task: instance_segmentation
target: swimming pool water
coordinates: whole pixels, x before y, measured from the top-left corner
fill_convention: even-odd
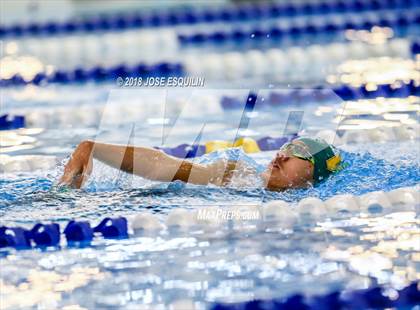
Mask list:
[[[204,308],[214,301],[235,301],[286,296],[298,291],[311,295],[338,290],[367,287],[371,284],[387,284],[399,288],[418,278],[418,205],[406,207],[395,206],[390,210],[373,210],[369,213],[340,213],[317,223],[302,217],[293,227],[287,229],[255,222],[234,223],[211,229],[167,230],[137,235],[127,240],[94,240],[93,247],[72,248],[62,244],[62,249],[16,251],[7,249],[1,251],[1,294],[6,306],[27,308],[37,305],[46,308],[63,308],[74,304],[89,309],[95,308],[104,309],[120,307],[138,309],[139,304],[164,307],[174,303],[184,310],[192,301],[197,308]],[[280,199],[291,203],[291,207],[304,197],[318,197],[324,200],[339,194],[360,195],[378,190],[385,191],[418,184],[420,179],[418,140],[370,143],[344,144],[339,147],[347,167],[341,172],[314,188],[276,192],[265,191],[252,180],[245,180],[245,187],[236,186],[221,188],[187,185],[180,182],[156,183],[122,173],[95,161],[94,172],[83,190],[66,190],[56,187],[56,182],[73,147],[82,139],[90,138],[119,143],[129,143],[152,146],[159,145],[162,137],[164,119],[159,103],[142,114],[139,121],[124,125],[98,123],[89,127],[84,122],[62,127],[62,119],[43,130],[32,135],[33,139],[16,145],[7,153],[12,155],[41,154],[55,155],[61,163],[57,168],[28,172],[4,173],[0,183],[0,216],[2,225],[30,227],[38,221],[65,223],[73,219],[86,220],[97,223],[106,216],[127,216],[142,212],[154,213],[163,222],[174,209],[230,208],[245,205],[254,206]],[[245,115],[242,110],[224,111],[218,108],[207,114],[197,114],[190,118],[174,117],[183,109],[179,107],[167,115],[169,120],[167,144],[193,142],[205,121],[206,127],[201,141],[235,137],[238,122],[244,114],[250,122],[243,132],[255,137],[263,135],[281,136],[290,111],[303,111],[303,122],[292,126],[311,132],[321,129],[337,129],[337,116],[345,115],[340,126],[351,128],[358,126],[396,125],[400,121],[416,118],[417,102],[412,99],[353,103],[329,102],[314,108],[312,104],[260,109]],[[275,151],[240,155],[250,162],[254,161],[263,167],[271,160]],[[54,97],[38,105],[41,111],[51,105],[61,105],[55,100],[66,93],[67,88],[56,88]],[[225,156],[224,152],[208,155],[200,161],[213,160]],[[105,91],[98,88],[96,104],[101,105],[109,99],[98,95]],[[89,96],[80,88],[72,89],[88,97],[95,94],[94,88]],[[408,116],[388,119],[383,115],[402,115]],[[367,103],[376,108],[369,112]]]
[[[294,88],[313,91],[315,86],[332,87],[350,85],[369,96],[375,94],[373,84],[386,84],[398,94],[408,91],[400,83],[418,83],[418,62],[412,48],[418,34],[418,7],[412,2],[375,3],[385,9],[378,11],[360,2],[349,2],[346,12],[323,12],[330,4],[309,15],[266,17],[265,13],[254,20],[208,23],[148,29],[124,29],[42,36],[5,37],[4,46],[13,53],[2,59],[6,74],[13,74],[19,61],[26,64],[23,76],[37,73],[31,69],[45,66],[44,79],[51,68],[64,76],[69,72],[72,83],[59,84],[14,86],[1,89],[2,113],[25,115],[29,129],[0,132],[0,225],[30,227],[35,223],[58,222],[62,229],[69,220],[88,220],[93,226],[105,217],[132,216],[143,212],[167,223],[174,210],[257,208],[281,200],[289,203],[280,210],[282,220],[228,220],[216,223],[137,231],[124,240],[95,238],[90,245],[69,245],[62,239],[59,247],[24,249],[0,248],[0,309],[167,309],[206,309],[214,302],[234,302],[285,297],[297,293],[309,296],[382,285],[385,295],[395,298],[396,290],[420,278],[419,201],[382,208],[376,205],[362,210],[340,210],[321,216],[317,214],[294,216],[300,199],[315,197],[325,200],[344,193],[358,196],[376,191],[388,192],[398,188],[414,186],[419,191],[420,171],[419,141],[415,139],[401,141],[392,129],[408,125],[418,129],[419,97],[382,98],[345,102],[331,91],[321,103],[320,96],[294,93]],[[314,135],[321,130],[339,131],[339,148],[345,162],[345,169],[316,187],[275,192],[266,191],[251,176],[224,188],[189,185],[181,182],[159,183],[122,173],[95,161],[95,170],[82,190],[59,188],[56,183],[72,150],[83,139],[148,146],[174,146],[185,143],[225,140],[233,141],[239,136],[258,138],[265,136],[277,137],[294,133]],[[155,63],[181,63],[187,75],[205,76],[204,89],[173,89],[119,88],[112,79],[140,62],[154,68]],[[48,155],[57,166],[39,164],[40,169],[9,169],[2,156]],[[252,111],[224,107],[221,103],[224,97],[245,102],[250,90],[258,92],[258,102]],[[272,159],[275,151],[251,154],[238,153],[243,160],[260,169]],[[110,71],[112,76],[99,83],[73,76],[76,69],[90,75],[90,69]],[[391,129],[365,144],[370,128]],[[211,162],[227,155],[223,150],[194,160]],[[351,130],[359,136],[352,143],[345,135]],[[281,97],[276,103],[267,103],[274,91]],[[301,3],[290,2],[291,9],[302,10]],[[368,27],[380,22],[390,27]]]
[[[372,214],[337,214],[331,218],[315,223],[302,218],[290,229],[259,222],[236,223],[206,229],[198,228],[190,230],[174,229],[157,233],[139,233],[126,240],[97,239],[88,248],[39,249],[22,251],[2,250],[1,289],[3,304],[12,308],[38,306],[46,308],[62,308],[76,305],[88,309],[112,309],[116,307],[139,310],[139,305],[151,305],[158,309],[173,304],[185,310],[191,302],[199,309],[214,301],[234,302],[256,298],[279,298],[297,292],[310,295],[327,293],[333,290],[348,290],[386,283],[398,289],[419,276],[415,273],[419,265],[417,236],[418,230],[417,209],[395,206],[392,213],[380,211]],[[184,208],[194,200],[199,202],[201,208],[205,202],[225,206],[258,201],[260,193],[242,191],[195,189],[178,189],[174,192],[170,189],[141,190],[137,189],[102,192],[38,193],[39,199],[29,196],[26,207],[23,201],[6,207],[5,217],[21,225],[38,219],[59,220],[73,217],[93,219],[109,215],[126,215],[139,210],[164,213],[176,207]],[[305,192],[286,193],[282,196],[305,197]],[[377,161],[366,155],[359,158]],[[415,183],[407,179],[407,184]],[[40,191],[42,184],[36,186]]]
[[[88,309],[122,307],[136,309],[139,304],[161,306],[177,303],[182,307],[187,307],[178,299],[187,299],[201,309],[213,301],[239,301],[254,298],[271,298],[285,296],[298,291],[309,294],[325,293],[329,291],[364,287],[374,283],[392,283],[394,287],[400,287],[416,278],[415,269],[418,264],[416,234],[418,227],[415,209],[402,210],[397,207],[393,210],[405,212],[342,215],[318,224],[302,220],[291,230],[262,226],[257,223],[219,228],[208,231],[170,231],[153,234],[138,235],[128,240],[95,240],[93,247],[19,251],[3,250],[1,274],[3,301],[12,307],[42,305],[46,308],[77,304]],[[222,189],[187,185],[180,183],[158,184],[119,173],[98,163],[87,187],[79,191],[62,191],[53,187],[62,167],[46,172],[6,175],[1,182],[1,203],[0,216],[6,224],[27,226],[40,220],[62,222],[75,218],[96,221],[106,216],[130,215],[142,211],[158,214],[162,220],[168,212],[176,208],[203,208],[210,206],[258,205],[271,200],[278,199],[295,202],[309,195],[325,199],[337,194],[348,193],[358,195],[377,190],[388,190],[418,184],[420,175],[416,141],[353,146],[342,152],[348,168],[315,188],[274,193],[257,188],[251,189],[236,188]],[[267,163],[275,152],[264,152],[251,156],[260,164]],[[373,259],[376,263],[374,267],[365,268]],[[47,296],[39,301],[37,293]],[[395,257],[395,251],[406,254]],[[404,243],[395,243],[402,238]],[[90,293],[86,296],[86,287]]]
[[[169,230],[141,234],[127,240],[95,240],[91,248],[72,248],[62,244],[62,249],[16,251],[8,249],[1,251],[1,293],[6,306],[23,308],[38,305],[48,309],[76,304],[87,309],[120,307],[138,309],[138,305],[152,305],[157,308],[179,303],[181,310],[188,306],[179,299],[187,299],[200,309],[215,301],[235,301],[286,296],[295,292],[318,294],[336,290],[367,287],[371,284],[390,284],[397,289],[415,279],[418,262],[416,236],[418,229],[418,205],[402,208],[394,206],[392,210],[373,210],[369,214],[338,213],[330,219],[318,223],[302,218],[290,229],[253,222],[240,224],[234,222],[211,230],[197,228],[193,231]],[[250,122],[243,132],[255,137],[263,135],[281,136],[290,111],[303,111],[303,122],[291,126],[312,132],[321,129],[337,129],[336,118],[344,114],[340,126],[350,128],[357,126],[395,125],[401,120],[416,119],[417,101],[396,99],[385,102],[343,103],[334,100],[314,108],[311,103],[256,109],[250,115],[238,110],[224,111],[212,105],[213,110],[187,118],[175,116],[183,112],[182,106],[170,106],[165,115],[159,103],[144,110],[139,102],[132,110],[141,112],[139,120],[131,119],[130,124],[118,124],[99,123],[88,125],[82,122],[63,126],[63,117],[30,136],[34,138],[20,144],[12,137],[12,148],[6,155],[42,154],[55,155],[61,163],[57,168],[28,172],[4,173],[0,183],[0,222],[29,228],[38,221],[65,223],[72,219],[87,220],[96,223],[106,216],[127,216],[143,212],[155,213],[162,222],[175,209],[201,209],[211,206],[227,209],[242,205],[254,206],[280,199],[294,204],[306,197],[318,197],[324,200],[339,194],[360,195],[378,190],[385,191],[419,184],[420,175],[417,140],[340,145],[340,149],[347,167],[341,172],[314,188],[273,192],[264,190],[252,179],[224,188],[187,185],[181,182],[159,183],[122,173],[95,161],[93,174],[83,190],[66,190],[56,187],[56,182],[73,147],[82,139],[90,138],[119,143],[129,143],[152,146],[161,144],[166,115],[168,122],[166,143],[170,145],[194,141],[201,127],[206,124],[201,141],[235,137],[239,120],[245,115]],[[95,105],[109,104],[109,97],[99,95],[107,90],[94,88],[86,92],[84,87],[71,87],[87,105],[91,97]],[[59,101],[69,91],[65,86],[51,89],[50,98],[38,104],[39,110],[63,105]],[[244,160],[264,167],[276,152],[263,152],[252,154],[239,153]],[[133,94],[117,92],[122,98],[114,94],[111,105],[121,104]],[[205,162],[226,156],[224,151],[198,159]],[[387,119],[383,115],[406,114],[407,118]],[[206,107],[205,103],[198,101],[197,112]],[[366,264],[373,260],[376,266],[366,269]],[[369,112],[368,103],[377,109]],[[36,299],[45,294],[48,298]],[[7,101],[17,96],[12,94]]]

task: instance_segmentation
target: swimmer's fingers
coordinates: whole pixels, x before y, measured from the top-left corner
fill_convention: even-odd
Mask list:
[[[75,180],[79,177],[77,176],[83,173],[83,167],[80,162],[81,161],[77,160],[75,156],[72,156],[69,161],[66,165],[62,176],[58,183],[61,185],[65,185],[70,186],[74,188],[75,187]]]
[[[90,174],[92,170],[92,166],[91,145],[86,142],[82,142],[76,149],[73,153],[68,163],[66,164],[63,175],[58,183],[62,185],[67,185],[76,188],[80,188],[87,179]]]
[[[82,166],[78,161],[76,164],[72,158],[65,168],[64,173],[59,183],[62,185],[67,185],[73,188],[77,188],[77,189],[81,188],[86,181],[89,177],[92,171],[92,160],[90,159],[88,163]]]
[[[89,178],[90,174],[86,173],[79,173],[69,172],[71,173],[64,174],[60,180],[58,185],[65,186],[71,186],[69,187],[74,188],[78,189],[81,188],[88,178]]]
[[[74,176],[80,172],[80,169],[74,164],[74,160],[75,159],[71,158],[64,168],[64,171],[62,176],[59,181],[59,184],[62,185],[69,185],[71,184],[74,177]]]
[[[80,189],[87,180],[89,177],[89,175],[87,174],[83,174],[83,173],[75,176],[72,181],[71,187],[78,189]]]
[[[65,185],[69,186],[74,187],[74,182],[78,175],[82,174],[81,173],[80,169],[73,169],[67,165],[63,174],[59,181],[59,185]]]
[[[88,164],[83,166],[83,168],[82,173],[75,176],[73,180],[72,185],[73,187],[78,189],[81,188],[88,179],[89,178],[92,171],[92,160],[89,160]]]

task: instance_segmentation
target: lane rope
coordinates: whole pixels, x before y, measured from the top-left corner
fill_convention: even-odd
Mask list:
[[[232,22],[257,20],[290,16],[326,14],[358,13],[362,12],[388,10],[411,9],[419,7],[415,0],[398,0],[390,1],[384,0],[362,1],[358,0],[339,1],[309,1],[298,4],[292,2],[284,3],[276,3],[254,4],[215,8],[197,9],[185,8],[181,10],[174,10],[163,13],[159,12],[153,12],[149,14],[134,13],[113,15],[105,15],[93,18],[88,18],[83,20],[75,19],[64,22],[56,22],[21,24],[0,27],[0,38],[9,37],[36,36],[55,36],[65,34],[71,34],[83,32],[87,33],[109,31],[121,31],[134,28],[151,28],[181,25],[192,25],[200,23]]]

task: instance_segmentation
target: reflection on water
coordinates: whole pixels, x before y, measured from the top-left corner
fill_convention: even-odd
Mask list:
[[[383,84],[394,84],[395,88],[401,87],[401,81],[408,83],[411,79],[418,82],[419,76],[419,63],[414,60],[397,58],[382,57],[378,58],[358,60],[350,60],[345,62],[338,67],[336,75],[327,76],[327,81],[331,83],[338,83],[349,84],[357,87],[358,86],[366,84],[369,90],[376,90],[376,85]]]
[[[62,300],[62,294],[66,293],[70,293],[77,288],[86,286],[90,282],[95,280],[98,281],[105,279],[105,274],[100,272],[98,268],[72,267],[65,273],[58,273],[54,271],[37,269],[29,269],[17,285],[9,284],[0,278],[0,291],[2,303],[1,305],[2,309],[26,308],[37,305],[45,309],[58,308]],[[74,305],[69,305],[73,307],[68,306],[64,309],[85,309]],[[12,262],[19,259],[11,254],[8,259]]]
[[[84,308],[89,309],[122,306],[134,309],[137,304],[169,305],[180,299],[195,300],[200,308],[213,301],[239,301],[254,298],[271,298],[285,296],[298,291],[308,294],[320,294],[336,289],[340,290],[362,288],[375,284],[387,284],[398,289],[420,277],[418,270],[420,223],[414,212],[397,212],[377,216],[353,214],[345,218],[328,220],[317,224],[300,222],[293,230],[284,231],[276,229],[271,224],[261,225],[257,222],[249,222],[246,232],[226,226],[213,231],[196,230],[190,233],[179,231],[166,231],[152,235],[139,235],[127,240],[96,240],[92,247],[42,251],[13,251],[1,259],[1,296],[5,310],[36,305],[47,307],[77,309]]]

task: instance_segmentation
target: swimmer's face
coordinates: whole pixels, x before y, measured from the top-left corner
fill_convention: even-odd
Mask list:
[[[289,188],[300,188],[309,186],[313,181],[313,173],[314,167],[310,161],[298,158],[288,154],[283,151],[279,151],[263,173],[262,176],[265,182],[267,189],[274,190],[283,190]]]

